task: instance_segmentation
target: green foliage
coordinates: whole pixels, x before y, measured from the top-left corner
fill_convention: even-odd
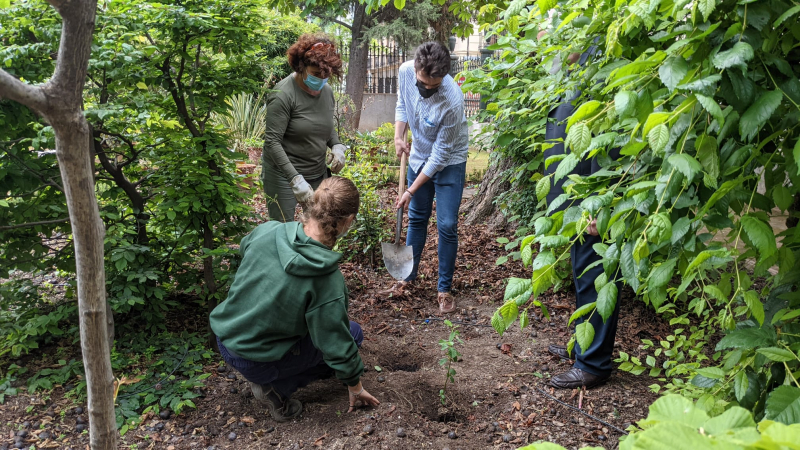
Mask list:
[[[759,448],[788,449],[795,448],[800,440],[800,423],[786,424],[771,420],[763,420],[757,424],[750,412],[743,408],[734,406],[717,415],[712,414],[685,398],[675,395],[669,395],[660,398],[650,406],[648,416],[637,423],[638,427],[631,427],[633,433],[620,439],[620,450],[668,448],[690,449],[735,448]],[[551,443],[537,443],[520,448],[527,450],[556,450],[564,448]]]
[[[381,242],[393,241],[393,233],[389,233],[387,219],[395,209],[389,205],[385,205],[377,190],[383,186],[385,166],[374,161],[369,154],[369,144],[354,139],[349,141],[350,151],[347,163],[339,175],[350,179],[358,189],[360,196],[360,208],[353,227],[349,233],[338,241],[336,250],[344,253],[345,259],[351,259],[365,257],[372,268],[381,264],[380,253]]]
[[[437,362],[441,367],[445,369],[445,382],[443,388],[439,391],[440,401],[443,406],[447,406],[447,400],[446,393],[448,383],[455,383],[456,370],[452,368],[452,363],[457,362],[462,354],[455,348],[456,344],[463,344],[463,340],[460,337],[460,332],[457,325],[452,324],[448,319],[443,322],[449,328],[449,334],[448,338],[440,340],[439,343],[444,356]]]
[[[263,146],[263,136],[266,129],[267,107],[264,97],[265,92],[258,94],[237,93],[225,100],[229,108],[225,114],[217,116],[216,119],[230,137],[233,143],[232,151],[243,153],[251,146],[259,147]],[[260,161],[252,161],[258,165]]]
[[[280,17],[255,0],[242,3],[188,1],[179,4],[137,1],[111,3],[99,11],[84,95],[86,116],[92,128],[96,170],[95,185],[104,224],[107,292],[120,332],[129,326],[162,330],[164,314],[174,305],[175,292],[198,293],[210,307],[225,295],[226,286],[237,266],[237,256],[231,246],[250,229],[254,220],[233,161],[242,157],[227,149],[240,146],[242,138],[229,143],[229,130],[210,119],[228,113],[227,98],[240,93],[260,92],[265,79],[284,70],[286,49],[302,32],[316,29],[299,18]],[[73,273],[72,238],[51,129],[29,110],[13,102],[0,102],[0,238],[5,244],[0,256],[0,279],[11,269],[27,272],[60,270],[67,278]],[[0,36],[4,69],[29,83],[44,83],[53,72],[53,59],[60,37],[60,19],[45,2],[15,2],[0,14]],[[2,334],[12,354],[18,355],[63,332],[76,333],[76,327],[62,329],[64,321],[75,314],[70,286],[64,299],[30,297],[19,282],[3,286]],[[263,117],[255,114],[245,140],[252,140]]]
[[[798,195],[800,147],[800,58],[795,50],[800,42],[800,26],[793,19],[792,5],[781,0],[724,1],[569,0],[565,2],[494,3],[485,10],[506,11],[482,26],[496,35],[498,57],[485,68],[470,72],[463,89],[480,93],[488,103],[484,117],[492,119],[485,129],[502,155],[516,162],[510,178],[519,189],[500,200],[512,214],[534,230],[522,238],[525,265],[531,264],[531,301],[564,278],[558,268],[594,216],[605,244],[596,247],[605,274],[597,304],[579,314],[607,314],[615,296],[607,282],[619,271],[622,281],[677,328],[661,342],[645,346],[649,353],[644,361],[620,354],[623,369],[660,377],[655,389],[682,393],[717,411],[735,402],[761,416],[779,386],[800,388],[796,381],[798,344],[792,339],[800,309],[798,255],[800,233],[796,227],[783,232],[780,249],[768,218],[774,208],[789,208]],[[548,113],[565,98],[575,97],[576,113],[568,120],[567,154],[543,161],[542,152],[553,145],[544,139]],[[542,181],[541,167],[560,160],[553,180],[564,179],[565,193],[549,205],[545,203],[549,182]],[[590,176],[568,175],[579,161],[594,157],[602,170]],[[598,51],[582,65],[567,65],[569,53],[585,51],[593,45]],[[594,330],[581,323],[575,337],[581,345],[591,341]],[[501,332],[509,326],[502,306],[491,323]],[[707,342],[718,332],[728,333],[720,343],[715,355]],[[534,37],[539,29],[550,30],[540,41]],[[611,149],[621,149],[620,158],[611,158]],[[539,242],[539,254],[529,248]],[[738,333],[754,334],[751,341]]]

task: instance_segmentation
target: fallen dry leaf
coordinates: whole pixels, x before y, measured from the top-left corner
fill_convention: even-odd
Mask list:
[[[502,353],[507,355],[511,353],[512,345],[513,344],[503,343],[500,348]]]
[[[327,437],[328,437],[328,435],[327,433],[322,436],[318,438],[314,441],[313,446],[320,446],[322,445],[322,441]]]
[[[241,418],[241,422],[251,425],[255,422],[255,419],[251,417],[247,416]]]

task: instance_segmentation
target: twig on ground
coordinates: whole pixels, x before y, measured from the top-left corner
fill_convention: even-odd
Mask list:
[[[389,388],[388,390],[396,394],[396,395],[404,400],[409,403],[411,410],[409,411],[413,411],[414,410],[414,406],[412,402],[405,397],[398,393],[396,390]]]
[[[589,418],[609,427],[610,428],[615,430],[624,435],[628,435],[628,432],[627,432],[584,411],[566,403],[562,401],[551,395],[542,389],[538,387],[534,387],[536,390],[550,399],[560,404]]]

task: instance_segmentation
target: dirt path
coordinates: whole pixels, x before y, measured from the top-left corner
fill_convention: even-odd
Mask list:
[[[210,375],[202,398],[196,399],[197,408],[166,420],[154,416],[126,435],[120,448],[187,449],[421,449],[512,449],[537,440],[550,440],[572,449],[588,444],[615,448],[620,433],[559,404],[536,389],[542,389],[576,408],[581,398],[577,391],[554,391],[545,385],[549,377],[568,369],[570,365],[546,353],[547,344],[567,342],[566,322],[574,307],[572,286],[542,296],[553,316],[551,322],[535,318],[530,328],[522,331],[516,325],[501,338],[489,325],[491,316],[502,301],[504,278],[530,275],[516,262],[497,267],[494,260],[507,253],[495,240],[497,236],[480,227],[462,227],[458,264],[454,287],[459,309],[448,318],[458,321],[464,344],[457,346],[463,359],[454,365],[457,382],[447,388],[447,408],[440,403],[439,392],[444,382],[444,370],[436,363],[443,355],[437,342],[449,334],[435,305],[436,233],[432,223],[419,283],[401,295],[392,297],[379,293],[393,283],[387,273],[345,263],[342,268],[351,290],[351,317],[363,325],[366,340],[361,352],[367,369],[363,379],[366,388],[383,403],[378,407],[348,414],[345,388],[335,380],[320,380],[295,394],[306,406],[300,419],[277,425],[253,398],[245,381],[220,363],[206,367]],[[13,435],[25,421],[42,422],[53,437],[62,436],[47,448],[84,449],[89,439],[75,431],[74,405],[56,389],[50,396],[12,396],[0,410],[0,450],[13,444]],[[585,392],[581,404],[583,410],[622,430],[647,414],[647,407],[656,397],[648,388],[654,379],[619,372],[604,386]],[[639,302],[625,292],[622,300],[618,346],[629,354],[638,355],[639,338],[663,339],[668,328]],[[28,445],[43,443],[31,434]],[[30,414],[24,410],[33,404]]]

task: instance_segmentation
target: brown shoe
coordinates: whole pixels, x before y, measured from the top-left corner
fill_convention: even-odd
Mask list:
[[[549,384],[554,387],[562,389],[575,389],[585,387],[588,389],[604,383],[609,379],[610,375],[597,376],[574,367],[566,372],[552,377]]]
[[[548,352],[561,358],[561,359],[575,361],[574,349],[571,355],[565,346],[557,345],[550,345],[548,348]]]
[[[439,311],[444,314],[453,312],[456,308],[455,300],[450,293],[440,292],[437,299],[439,304]]]

